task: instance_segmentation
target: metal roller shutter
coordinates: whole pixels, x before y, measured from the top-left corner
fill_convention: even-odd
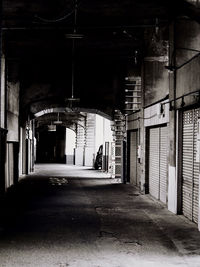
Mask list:
[[[121,178],[121,168],[122,170],[121,161],[122,149],[122,145],[120,144],[115,144],[115,177],[117,178]]]
[[[182,210],[184,215],[192,221],[198,223],[198,207],[199,185],[199,163],[196,163],[195,161],[197,149],[197,123],[199,110],[190,110],[183,113],[183,141],[182,147],[183,145],[182,160]]]
[[[166,203],[167,182],[167,149],[168,131],[168,127],[161,127],[160,130],[160,200],[164,203]]]
[[[135,184],[133,185],[138,185],[137,172],[137,132],[131,132],[130,135],[130,183]]]
[[[198,223],[198,217],[199,199],[199,163],[195,162],[197,150],[197,124],[199,112],[199,110],[195,110],[194,113],[194,140],[193,157],[194,161],[193,170],[193,221],[196,223]]]
[[[168,127],[157,127],[159,128],[154,128],[150,129],[149,134],[149,191],[152,196],[166,204],[167,200],[167,154],[168,148]]]
[[[159,128],[152,128],[151,130],[150,128],[149,136],[150,140],[149,141],[150,146],[149,147],[149,191],[151,195],[157,199],[159,199],[159,162],[160,158],[159,147]]]

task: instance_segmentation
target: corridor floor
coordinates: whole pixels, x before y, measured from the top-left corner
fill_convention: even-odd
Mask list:
[[[36,173],[22,179],[16,189],[9,192],[6,198],[1,201],[0,240],[0,266],[20,266],[32,266],[41,267],[45,266],[72,267],[138,267],[143,266],[154,267],[183,266],[200,267],[200,233],[195,225],[182,216],[177,216],[168,211],[164,206],[146,195],[140,195],[133,186],[120,184],[115,180],[109,179],[108,175],[104,174],[100,171],[91,170],[86,168],[53,164],[55,165],[39,165],[36,169]]]

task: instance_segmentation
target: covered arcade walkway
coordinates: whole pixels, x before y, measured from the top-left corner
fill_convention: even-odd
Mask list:
[[[183,217],[174,215],[160,204],[152,199],[147,195],[140,195],[135,188],[129,185],[120,184],[108,177],[100,171],[95,171],[87,168],[54,164],[55,165],[37,165],[35,174],[22,179],[16,189],[9,192],[3,202],[1,207],[0,250],[1,266],[13,266],[17,267],[42,266],[99,267],[110,267],[171,266],[183,266],[200,267],[200,234],[194,224]]]

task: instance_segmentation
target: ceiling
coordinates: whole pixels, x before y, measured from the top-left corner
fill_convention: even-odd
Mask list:
[[[178,15],[185,14],[196,20],[199,16],[198,1],[170,0],[84,0],[77,0],[77,32],[84,35],[84,38],[75,40],[75,69],[74,76],[75,80],[74,89],[75,96],[80,98],[80,107],[97,109],[111,115],[114,109],[123,107],[123,83],[129,67],[133,68],[136,74],[140,72],[140,61],[145,52],[145,41],[144,37],[146,31],[154,31],[156,27],[167,26]],[[3,0],[2,25],[5,42],[5,51],[9,62],[18,61],[20,65],[18,69],[21,88],[21,108],[25,108],[34,113],[46,108],[66,105],[66,98],[71,97],[72,77],[72,39],[67,38],[68,34],[73,33],[75,8],[74,1],[68,0]],[[137,54],[137,64],[135,64],[135,54]]]

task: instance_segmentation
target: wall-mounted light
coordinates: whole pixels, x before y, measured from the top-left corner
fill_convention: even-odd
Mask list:
[[[176,69],[176,67],[171,65],[165,66],[166,70],[167,69],[169,73],[173,73]]]
[[[138,61],[138,50],[135,50],[134,55],[134,64],[137,65]]]
[[[174,106],[172,105],[172,101],[170,101],[169,104],[169,109],[170,111],[174,110]]]
[[[176,47],[173,52],[172,55],[171,59],[168,66],[165,66],[165,67],[168,71],[169,73],[173,73],[174,71],[179,69],[191,62],[191,61],[200,55],[200,50],[188,48]],[[181,64],[182,65],[176,66],[171,63],[174,61],[175,55],[175,51],[177,50],[184,50],[188,51],[197,52],[197,54],[196,54],[188,60]]]
[[[181,107],[184,107],[185,106],[184,97],[182,97]]]
[[[158,35],[159,31],[159,22],[158,18],[156,18],[155,25],[155,34]]]
[[[193,91],[185,94],[176,98],[163,103],[162,104],[163,106],[167,104],[169,104],[169,109],[170,111],[175,110],[175,106],[177,106],[172,104],[174,103],[178,100],[181,100],[181,102],[180,106],[183,108],[186,104],[184,100],[187,97],[191,96],[198,97],[200,101],[200,90],[195,90],[197,91]]]

